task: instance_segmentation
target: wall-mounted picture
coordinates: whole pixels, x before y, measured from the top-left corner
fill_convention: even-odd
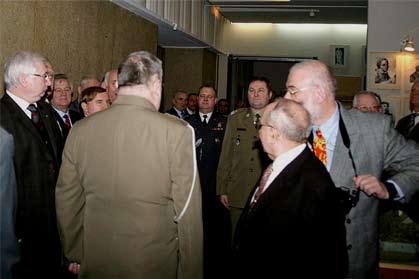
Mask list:
[[[370,86],[371,88],[392,89],[397,89],[400,87],[399,76],[399,70],[397,60],[397,52],[371,52],[370,57],[368,71]]]
[[[411,58],[413,59],[409,60],[409,64],[407,66],[407,78],[409,81],[409,90],[415,80],[416,81],[419,80],[419,56],[417,55],[413,57]]]
[[[331,45],[330,48],[330,65],[334,68],[343,68],[348,66],[349,46],[347,45]]]

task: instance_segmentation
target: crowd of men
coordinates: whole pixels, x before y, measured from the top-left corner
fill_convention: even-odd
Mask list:
[[[5,93],[0,102],[1,249],[1,278],[207,278],[268,278],[291,274],[296,278],[379,278],[378,231],[379,205],[385,201],[404,205],[412,216],[418,216],[416,201],[419,188],[419,148],[418,143],[419,80],[413,83],[410,99],[412,114],[400,120],[395,129],[391,118],[383,113],[379,96],[373,92],[363,91],[354,96],[353,109],[347,110],[336,99],[336,81],[328,66],[319,60],[296,63],[290,70],[286,84],[286,95],[273,100],[270,80],[257,76],[249,82],[247,96],[249,106],[230,112],[227,99],[217,100],[217,92],[213,85],[202,85],[195,94],[179,90],[173,95],[173,107],[166,113],[159,113],[162,94],[162,63],[156,56],[144,51],[130,53],[118,67],[105,73],[103,82],[91,76],[83,77],[76,91],[67,75],[54,73],[51,63],[40,54],[20,51],[8,59],[4,67]]]

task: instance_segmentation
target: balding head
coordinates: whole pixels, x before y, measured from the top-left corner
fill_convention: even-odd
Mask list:
[[[287,85],[287,90],[285,98],[294,100],[303,106],[310,114],[313,123],[321,125],[328,120],[333,115],[336,110],[335,94],[336,90],[336,81],[329,67],[321,61],[313,60],[297,63],[291,68],[286,85]]]
[[[261,127],[259,131],[259,136],[265,151],[271,159],[274,159],[281,154],[300,144],[305,143],[309,135],[310,131],[311,123],[309,114],[301,105],[296,102],[282,98],[278,98],[276,101],[266,106],[261,122]]]

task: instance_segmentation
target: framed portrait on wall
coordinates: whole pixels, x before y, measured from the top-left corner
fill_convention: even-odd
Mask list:
[[[368,69],[369,83],[371,88],[386,89],[396,89],[400,88],[400,74],[399,64],[397,60],[397,52],[370,52]]]
[[[412,55],[407,61],[405,76],[405,80],[406,88],[410,93],[410,89],[415,81],[418,80],[419,80],[419,55]]]
[[[348,65],[349,50],[349,46],[347,45],[330,45],[330,64],[332,68],[346,68]]]

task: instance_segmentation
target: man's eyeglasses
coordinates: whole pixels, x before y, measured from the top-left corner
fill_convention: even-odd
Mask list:
[[[309,87],[298,88],[296,87],[289,87],[285,89],[285,93],[289,93],[291,95],[295,95],[297,93],[308,89]]]
[[[45,74],[40,75],[42,74],[30,74],[34,76],[40,77],[47,81],[51,76],[47,73],[43,73]]]
[[[263,124],[259,123],[256,125],[257,130],[259,130],[264,126],[272,128],[275,128],[272,126],[267,124]]]
[[[378,112],[383,108],[380,106],[358,106],[360,107],[355,107],[359,110],[365,112]]]

